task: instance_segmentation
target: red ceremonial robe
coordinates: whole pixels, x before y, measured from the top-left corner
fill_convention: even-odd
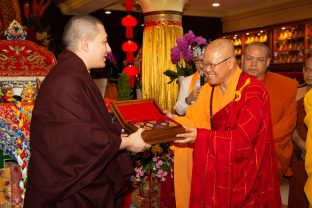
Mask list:
[[[120,198],[125,180],[133,170],[127,153],[119,151],[121,140],[120,136],[121,132],[119,128],[113,125],[102,98],[101,93],[91,78],[82,60],[72,52],[65,49],[58,58],[58,62],[42,83],[35,105],[32,116],[30,136],[31,155],[29,167],[29,178],[26,187],[25,208],[46,208],[50,207],[65,208],[114,208],[122,206]]]
[[[193,169],[192,180],[190,204],[190,208],[217,207],[215,208],[232,207],[261,207],[276,208],[281,206],[279,179],[278,171],[275,158],[275,153],[270,112],[269,96],[259,81],[244,73],[239,80],[235,99],[212,117],[212,130],[202,129],[198,129],[197,137],[194,147]],[[249,78],[250,84],[246,85]]]

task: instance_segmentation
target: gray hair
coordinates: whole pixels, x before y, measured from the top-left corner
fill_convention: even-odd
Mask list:
[[[63,38],[63,42],[67,49],[74,51],[78,49],[77,48],[79,41],[86,37],[93,39],[95,38],[99,31],[97,27],[97,23],[103,25],[101,21],[95,17],[87,15],[79,15],[71,18],[64,28]]]
[[[266,58],[269,58],[270,56],[270,52],[269,48],[266,44],[259,42],[254,42],[246,46],[244,51],[244,55],[246,55],[246,53],[247,49],[251,46],[257,46],[261,47],[265,50],[266,56]]]

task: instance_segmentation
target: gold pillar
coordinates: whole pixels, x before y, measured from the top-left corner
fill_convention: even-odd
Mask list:
[[[144,27],[142,53],[142,90],[143,98],[148,99],[155,99],[162,109],[173,112],[175,103],[177,98],[178,88],[177,83],[166,84],[171,80],[162,73],[167,69],[176,70],[176,66],[171,63],[170,49],[176,45],[176,38],[183,36],[182,19],[182,10],[186,0],[169,0],[171,1],[163,0],[137,0],[143,10],[144,16]]]

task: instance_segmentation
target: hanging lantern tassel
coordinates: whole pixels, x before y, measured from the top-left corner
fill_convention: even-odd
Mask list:
[[[123,18],[122,19],[122,26],[126,27],[126,38],[128,39],[132,39],[133,37],[133,26],[134,28],[137,24],[137,19],[134,17],[130,15],[128,15]]]
[[[125,8],[127,12],[132,12],[132,0],[125,0]]]
[[[133,52],[127,52],[126,55],[126,62],[129,64],[133,64],[134,62],[134,57]]]
[[[127,41],[122,44],[122,50],[127,53],[126,60],[127,64],[133,64],[134,62],[134,58],[133,54],[137,49],[138,51],[138,47],[136,43],[130,40]]]

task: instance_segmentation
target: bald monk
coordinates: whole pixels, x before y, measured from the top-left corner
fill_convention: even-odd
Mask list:
[[[276,165],[274,144],[272,132],[269,98],[265,89],[257,79],[241,71],[236,62],[232,43],[225,39],[217,39],[209,44],[205,50],[203,61],[203,70],[208,79],[209,85],[203,87],[206,91],[201,90],[199,97],[195,104],[188,109],[186,119],[195,125],[202,120],[211,125],[201,128],[186,128],[187,133],[176,135],[185,139],[175,141],[179,144],[194,143],[192,181],[189,207],[193,208],[216,207],[268,207],[277,208],[281,207],[278,170]],[[208,97],[208,102],[204,103],[204,96]]]
[[[214,41],[213,41],[205,51],[205,56],[213,56],[209,59],[206,58],[203,67],[206,68],[205,75],[210,77],[210,79],[221,81],[219,80],[226,80],[226,85],[215,83],[211,81],[203,86],[196,102],[186,111],[186,115],[184,117],[174,116],[174,119],[186,126],[208,129],[212,128],[210,117],[233,101],[242,72],[235,62],[234,49],[230,41],[223,39],[219,39]],[[207,171],[201,169],[207,166],[198,167],[197,162],[203,161],[203,158],[195,158],[196,152],[194,152],[194,165],[192,165],[193,159],[192,150],[193,144],[187,143],[179,144],[174,147],[175,154],[174,161],[174,176],[177,207],[189,207],[190,187],[192,176],[192,166],[193,168],[193,176],[192,191],[194,186],[197,187],[199,181],[204,182],[206,176],[200,175],[194,176],[194,171],[198,173]],[[208,164],[213,169],[226,164],[216,162],[214,165]],[[228,71],[223,71],[223,73],[219,73],[219,69],[223,68],[227,68]],[[194,190],[192,196],[198,194],[203,197],[202,193],[198,193]],[[208,190],[209,194],[212,194],[212,190]],[[229,150],[224,149],[224,153]],[[216,203],[214,206],[218,207]],[[274,166],[275,162],[271,165]],[[225,172],[221,174],[227,174]],[[271,171],[271,177],[273,174]]]
[[[242,59],[242,69],[249,74],[254,76],[263,83],[269,94],[273,129],[273,134],[277,156],[277,162],[281,175],[289,176],[293,173],[287,171],[289,167],[293,149],[292,140],[292,134],[296,124],[297,114],[297,107],[296,96],[298,84],[295,80],[278,74],[266,71],[270,62],[268,46],[262,43],[252,43],[246,47]]]
[[[151,146],[144,142],[141,136],[142,129],[128,136],[121,135],[121,129],[113,125],[102,98],[101,93],[89,74],[90,68],[101,68],[105,66],[105,58],[110,49],[107,39],[107,34],[101,21],[91,16],[74,16],[66,25],[63,38],[66,48],[58,57],[58,62],[42,83],[34,108],[31,122],[30,137],[31,154],[29,166],[29,178],[26,185],[27,189],[24,204],[24,208],[92,208],[96,207],[117,208],[122,206],[122,195],[125,190],[125,182],[134,171],[131,165],[128,154],[125,150],[136,152],[143,151]]]

